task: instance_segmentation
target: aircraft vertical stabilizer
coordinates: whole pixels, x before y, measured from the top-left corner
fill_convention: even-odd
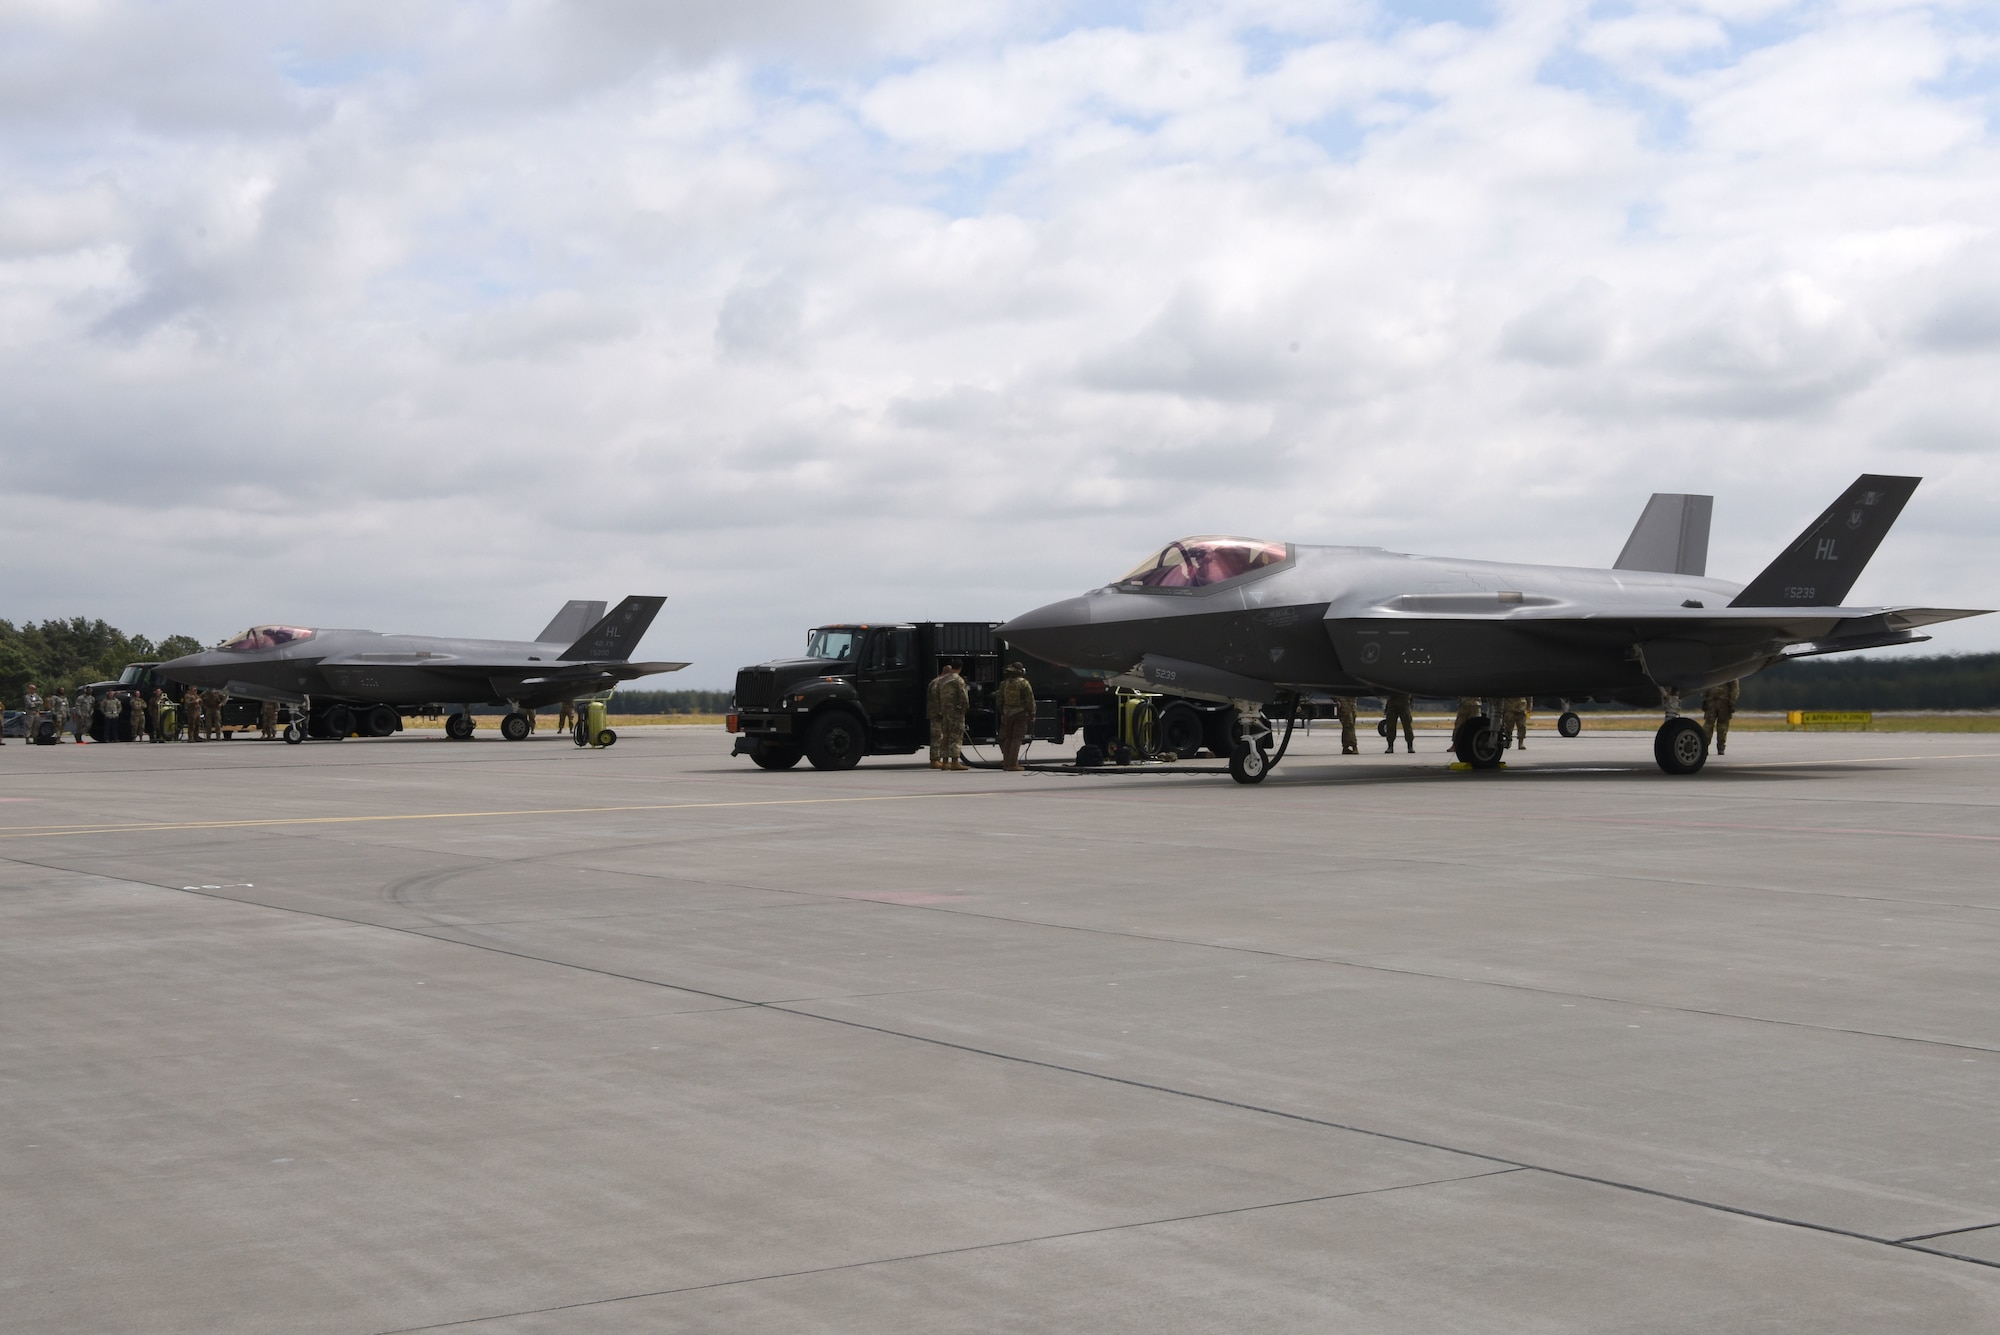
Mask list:
[[[588,630],[560,656],[562,661],[627,661],[667,599],[659,596],[630,596]]]
[[[1921,480],[1907,476],[1863,475],[1732,601],[1731,607],[1837,606],[1843,601]]]
[[[1612,568],[1696,576],[1705,576],[1713,498],[1709,495],[1654,493]]]
[[[608,603],[601,600],[570,600],[536,638],[537,643],[561,643],[566,645],[581,637],[587,629],[604,617]]]

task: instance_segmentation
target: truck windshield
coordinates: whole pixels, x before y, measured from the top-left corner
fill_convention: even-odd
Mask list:
[[[1283,561],[1287,555],[1287,544],[1234,537],[1191,537],[1172,542],[1117,581],[1118,588],[1192,589],[1218,583]]]
[[[128,686],[138,684],[145,680],[148,675],[147,670],[147,665],[128,665],[117,681],[119,685]]]
[[[855,631],[846,629],[822,628],[810,632],[807,653],[807,657],[840,661],[849,661],[853,659],[859,634]]]

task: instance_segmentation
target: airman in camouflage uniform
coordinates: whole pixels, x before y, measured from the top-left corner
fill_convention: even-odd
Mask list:
[[[264,739],[275,739],[277,735],[278,706],[275,702],[266,701],[260,711],[259,721],[261,734]]]
[[[1528,697],[1509,697],[1504,700],[1502,706],[1502,737],[1510,739],[1517,735],[1519,748],[1525,749],[1528,722],[1531,714],[1532,702]]]
[[[556,728],[559,733],[569,733],[573,731],[576,721],[576,701],[566,699],[561,702]]]
[[[1725,754],[1729,725],[1741,693],[1741,680],[1733,680],[1710,688],[1704,692],[1702,699],[1705,730],[1718,755]]]
[[[1033,687],[1029,681],[1024,664],[1015,661],[1006,667],[999,690],[999,742],[1005,771],[1020,771],[1024,769],[1019,760],[1021,749],[1032,728],[1036,707]]]
[[[934,742],[939,758],[936,767],[947,771],[965,771],[970,768],[964,763],[961,748],[969,702],[969,689],[955,662],[947,662],[938,677],[933,680],[928,691],[932,710],[931,716]]]
[[[1393,693],[1384,698],[1384,720],[1387,726],[1388,753],[1393,753],[1396,728],[1400,720],[1408,752],[1413,753],[1413,719],[1411,709],[1411,697],[1405,693]]]
[[[1358,740],[1356,734],[1358,702],[1356,697],[1337,696],[1335,700],[1336,713],[1341,729],[1341,755],[1359,754]]]
[[[189,741],[194,742],[205,740],[203,733],[203,694],[193,686],[189,686],[182,697],[182,725],[186,728]]]
[[[107,692],[97,706],[102,723],[103,740],[107,742],[123,741],[123,706],[118,692]]]
[[[219,740],[223,739],[222,724],[223,707],[228,697],[220,690],[212,688],[202,693],[201,698],[204,720],[208,738],[212,740]]]

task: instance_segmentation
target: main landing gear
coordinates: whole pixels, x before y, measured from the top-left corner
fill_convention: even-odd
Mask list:
[[[1675,716],[1667,719],[1657,731],[1654,744],[1655,761],[1665,773],[1672,775],[1692,774],[1702,770],[1707,759],[1708,737],[1701,724],[1687,717]]]
[[[1506,746],[1506,734],[1494,723],[1499,714],[1495,701],[1487,701],[1482,704],[1486,712],[1461,723],[1454,729],[1452,748],[1462,762],[1476,770],[1499,769]]]

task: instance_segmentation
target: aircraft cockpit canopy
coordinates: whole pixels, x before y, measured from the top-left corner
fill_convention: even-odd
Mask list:
[[[313,638],[315,632],[311,629],[271,625],[253,627],[228,639],[217,647],[222,650],[243,651],[268,650]]]
[[[1117,581],[1116,587],[1132,589],[1195,589],[1215,584],[1283,562],[1289,553],[1286,543],[1225,536],[1190,537],[1172,542]]]

